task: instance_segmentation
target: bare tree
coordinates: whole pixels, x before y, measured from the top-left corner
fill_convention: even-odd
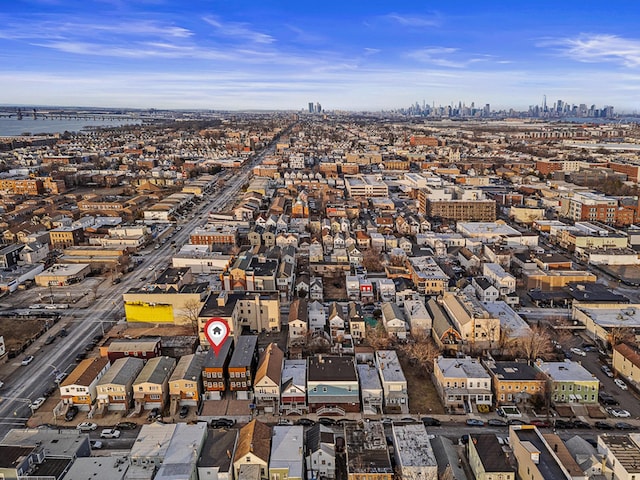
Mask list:
[[[636,342],[636,338],[634,330],[630,327],[618,326],[611,329],[608,336],[609,342],[612,348],[622,343],[625,343],[630,345],[635,346]]]
[[[521,339],[520,344],[520,349],[524,357],[530,360],[534,360],[544,354],[546,354],[552,351],[552,347],[551,338],[547,329],[538,324],[531,327],[531,332],[528,336]]]
[[[374,327],[368,325],[368,323],[365,327],[365,333],[366,335],[365,340],[368,345],[372,347],[376,350],[381,350],[389,348],[391,345],[391,339],[386,331],[382,322],[378,322],[378,324]]]
[[[198,335],[199,329],[199,314],[202,308],[202,305],[200,301],[194,298],[188,300],[183,304],[182,313],[181,317],[183,321],[192,327],[194,335]]]
[[[431,337],[425,334],[417,334],[419,335],[414,335],[412,341],[400,345],[399,348],[400,352],[405,355],[411,364],[417,366],[420,370],[432,373],[434,365],[434,360],[441,352]]]
[[[364,252],[362,262],[362,266],[370,272],[380,272],[384,270],[384,268],[381,260],[382,258],[381,251],[376,248],[370,248]]]

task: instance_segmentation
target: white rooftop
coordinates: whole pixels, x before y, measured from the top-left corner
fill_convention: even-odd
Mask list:
[[[269,464],[269,469],[281,469],[288,468],[288,477],[303,478],[303,463],[304,459],[303,446],[303,426],[274,426],[271,442],[271,454]]]
[[[536,364],[539,369],[550,377],[555,381],[562,382],[576,382],[597,381],[596,377],[580,364],[567,359],[562,362],[539,362]]]

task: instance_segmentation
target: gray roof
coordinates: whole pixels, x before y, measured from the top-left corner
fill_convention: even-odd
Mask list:
[[[236,347],[229,363],[229,368],[235,368],[249,366],[255,357],[258,337],[257,335],[243,335],[238,337]]]
[[[228,337],[225,341],[220,350],[218,356],[213,349],[209,349],[206,354],[203,363],[203,368],[222,368],[233,350],[233,346],[234,342],[233,337]]]
[[[211,430],[205,443],[198,463],[198,467],[218,467],[220,472],[227,472],[231,470],[232,460],[236,445],[238,434],[238,429],[231,429],[227,430]]]
[[[146,364],[134,382],[135,384],[148,383],[152,383],[159,384],[163,383],[165,379],[168,379],[176,364],[175,358],[167,357],[156,357],[148,360]]]
[[[185,355],[180,358],[171,376],[170,381],[196,379],[200,377],[205,354],[200,353],[200,354]]]
[[[144,366],[144,360],[132,357],[126,357],[115,360],[111,366],[98,382],[97,386],[111,384],[126,385],[132,382],[140,373]]]

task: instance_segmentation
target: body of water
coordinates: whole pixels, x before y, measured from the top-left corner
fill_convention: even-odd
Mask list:
[[[26,133],[34,134],[49,134],[62,133],[66,131],[73,132],[78,132],[88,127],[114,127],[124,125],[142,123],[138,120],[126,119],[115,119],[108,117],[103,117],[99,116],[87,118],[45,118],[39,117],[35,119],[31,116],[25,115],[20,121],[16,117],[4,118],[0,118],[0,136],[19,136]]]

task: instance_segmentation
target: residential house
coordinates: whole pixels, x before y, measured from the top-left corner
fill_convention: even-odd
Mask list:
[[[66,379],[60,383],[59,389],[60,393],[60,398],[64,405],[73,405],[84,411],[89,411],[97,398],[97,385],[110,366],[109,358],[99,357],[82,360]]]
[[[359,412],[360,397],[357,375],[353,357],[343,357],[320,355],[308,358],[307,377],[307,395],[310,412],[320,415],[327,414],[343,414],[347,412]]]
[[[304,466],[305,462],[303,445],[304,439],[304,427],[301,425],[293,426],[274,426],[271,442],[271,452],[269,462],[269,480],[306,480],[304,476]]]
[[[399,476],[404,479],[438,480],[438,464],[428,435],[424,424],[420,423],[414,423],[410,424],[392,424],[392,436],[393,440],[395,461]]]
[[[500,339],[500,320],[492,316],[475,297],[462,292],[452,293],[447,291],[442,298],[442,304],[453,324],[460,334],[464,341],[468,342],[469,344],[489,347]]]
[[[382,304],[382,318],[385,329],[388,334],[402,340],[407,339],[407,324],[402,311],[395,303],[386,302]]]
[[[431,298],[427,301],[426,305],[432,319],[432,337],[437,345],[443,350],[447,350],[450,352],[454,352],[460,349],[463,344],[463,338],[450,320],[445,312],[438,303],[435,298]]]
[[[376,284],[378,297],[380,301],[385,302],[391,302],[395,300],[396,296],[396,289],[395,284],[393,280],[389,278],[382,278],[377,280]]]
[[[314,480],[319,479],[334,480],[336,477],[336,435],[331,428],[318,423],[312,426],[305,432],[306,464],[307,480]]]
[[[473,276],[471,284],[478,299],[482,302],[493,302],[498,300],[500,293],[498,289],[491,283],[487,277],[481,276]]]
[[[432,325],[432,320],[423,300],[406,300],[404,303],[403,311],[408,323],[408,328],[413,336],[423,336],[428,337],[431,335]]]
[[[240,429],[238,439],[237,446],[234,455],[233,463],[235,474],[235,478],[239,479],[240,468],[244,465],[256,465],[260,470],[260,478],[264,480],[268,479],[269,458],[271,449],[271,442],[272,434],[271,427],[255,419]]]
[[[230,381],[230,391],[235,393],[236,399],[249,400],[250,393],[253,389],[253,382],[254,374],[257,362],[257,335],[243,335],[236,338],[236,346],[231,358],[228,366]]]
[[[609,478],[620,480],[634,480],[640,477],[640,440],[636,434],[630,435],[599,435],[597,440],[598,448],[598,453],[603,454],[603,462],[606,466],[602,476],[604,478]],[[610,473],[610,477],[606,473]]]
[[[309,327],[308,316],[308,305],[306,299],[297,298],[292,301],[290,305],[288,325],[288,332],[289,336],[288,341],[289,345],[300,345],[305,343]]]
[[[379,422],[365,422],[359,423],[351,422],[344,425],[345,434],[347,470],[347,480],[391,480],[395,477],[388,449],[383,425]]]
[[[505,296],[516,291],[516,280],[514,276],[506,272],[500,264],[496,263],[483,263],[483,275],[498,289],[500,296]]]
[[[575,476],[565,467],[558,456],[538,429],[532,425],[509,426],[509,446],[510,446],[517,464],[517,478],[524,478],[534,480],[546,480],[550,479],[559,480],[577,480]]]
[[[310,282],[308,274],[304,273],[305,274],[298,275],[295,280],[295,295],[301,298],[305,298],[308,297],[310,290]]]
[[[281,392],[280,407],[282,414],[286,415],[293,414],[302,415],[308,411],[306,396],[307,387],[306,383],[307,373],[307,361],[296,359],[294,360],[284,360],[284,364],[281,377]]]
[[[284,354],[278,347],[276,343],[270,343],[265,349],[261,356],[255,376],[254,387],[254,399],[257,410],[266,413],[278,413],[281,390],[281,377],[283,368]]]
[[[213,480],[234,480],[232,460],[237,446],[238,436],[238,430],[234,429],[227,430],[223,429],[214,429],[209,432],[201,453],[201,455],[197,462],[198,478],[203,479],[207,478]]]
[[[129,339],[114,339],[109,345],[107,351],[107,357],[111,363],[120,358],[132,357],[146,360],[157,357],[161,355],[161,341],[160,337],[153,337],[127,340]]]
[[[376,367],[381,380],[384,396],[384,411],[387,413],[400,413],[405,414],[409,412],[407,382],[395,350],[377,350],[375,354]]]
[[[176,364],[175,359],[168,357],[156,357],[149,359],[135,380],[133,386],[135,409],[138,413],[142,410],[150,410],[157,407],[161,410],[165,407],[169,392],[168,383]]]
[[[318,301],[322,302],[324,298],[324,290],[323,281],[322,277],[311,277],[309,287],[309,299]]]
[[[192,406],[197,407],[202,399],[203,388],[201,376],[204,360],[206,354],[202,353],[186,355],[179,358],[178,362],[169,380],[170,411],[172,415],[177,413],[178,407],[185,406]]]
[[[613,346],[613,369],[618,374],[634,385],[638,385],[640,382],[640,355],[637,350],[624,343]]]
[[[493,391],[497,404],[510,404],[528,402],[535,396],[540,395],[544,395],[547,380],[545,375],[535,368],[527,363],[522,361],[486,361],[485,365],[492,378]]]
[[[445,409],[452,413],[469,413],[477,410],[479,406],[488,409],[492,402],[491,378],[479,361],[470,357],[458,358],[445,358],[440,356],[434,360],[434,376],[436,388],[439,393]]]
[[[339,338],[343,337],[345,333],[345,329],[346,321],[344,313],[341,305],[334,301],[329,308],[328,319],[328,323],[330,331],[331,338],[335,341]]]
[[[349,326],[349,331],[354,341],[358,343],[363,340],[366,336],[366,326],[363,314],[361,305],[356,302],[349,302],[348,306]]]
[[[377,368],[368,363],[356,364],[359,379],[362,405],[362,410],[365,415],[375,415],[383,413],[383,390]]]
[[[154,480],[164,480],[193,479],[197,478],[197,462],[200,457],[207,438],[207,426],[205,422],[199,422],[195,424],[177,423],[175,430],[168,445],[166,453],[159,466],[158,470],[154,477]],[[132,471],[130,475],[134,475]]]
[[[318,301],[311,301],[308,306],[308,319],[309,329],[311,332],[320,331],[324,331],[326,327],[327,323],[327,315],[326,308],[323,304]]]
[[[144,366],[144,360],[140,358],[127,357],[115,360],[111,366],[99,381],[96,386],[97,406],[96,414],[103,414],[104,410],[113,411],[128,411],[133,405],[133,384]]]
[[[347,296],[350,300],[360,300],[360,277],[356,275],[346,275],[345,285]]]
[[[217,355],[213,349],[209,349],[204,358],[202,366],[202,377],[204,390],[203,395],[203,400],[221,400],[229,386],[229,372],[228,368],[233,351],[234,339],[228,336]]]
[[[536,362],[536,368],[547,376],[551,382],[552,400],[556,403],[565,403],[598,404],[599,379],[580,364],[567,359],[562,362]]]
[[[470,467],[476,480],[516,480],[514,469],[510,464],[500,442],[495,434],[471,434],[467,446],[467,455]]]

